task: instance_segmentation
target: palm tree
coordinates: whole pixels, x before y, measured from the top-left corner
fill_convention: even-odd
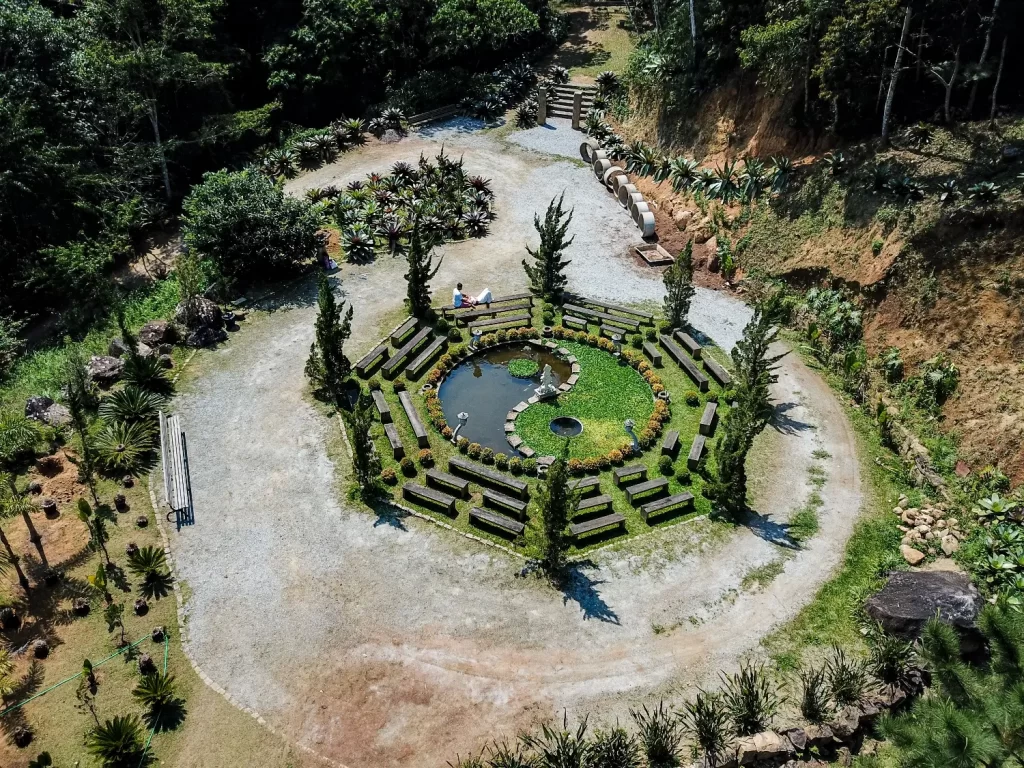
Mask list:
[[[112,720],[106,720],[103,724],[93,728],[86,738],[87,751],[101,760],[104,768],[138,768],[144,758],[145,749],[144,745],[142,724],[136,714],[126,716],[117,716]]]
[[[179,709],[183,704],[177,695],[175,679],[173,675],[157,672],[149,675],[145,675],[132,692],[133,697],[147,709],[147,721],[155,727],[162,715],[171,713],[175,709]]]

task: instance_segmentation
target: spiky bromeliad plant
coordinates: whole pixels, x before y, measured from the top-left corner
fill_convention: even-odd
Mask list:
[[[349,226],[342,234],[342,246],[348,260],[354,263],[365,263],[373,260],[376,244],[372,232],[365,223],[358,221]]]
[[[602,71],[596,78],[596,83],[600,92],[606,95],[612,94],[618,91],[620,84],[618,75],[612,71]]]

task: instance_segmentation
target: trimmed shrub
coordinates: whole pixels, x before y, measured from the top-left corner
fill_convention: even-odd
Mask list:
[[[671,477],[674,473],[672,458],[667,455],[662,455],[658,461],[658,467],[660,472],[667,477]]]
[[[623,453],[619,450],[613,450],[608,454],[608,458],[611,463],[617,465],[622,463],[623,459]]]
[[[542,308],[545,312],[549,312],[553,313],[555,309],[554,304],[550,302],[545,302],[542,304]]]
[[[512,474],[517,476],[522,474],[524,470],[523,461],[520,457],[512,457],[509,461],[509,468]]]
[[[555,319],[554,313],[546,311],[542,313],[542,320],[544,325],[549,326],[553,326]]]
[[[595,473],[599,471],[600,467],[597,458],[588,458],[583,460],[583,468],[586,473]]]
[[[403,474],[408,477],[416,476],[416,469],[412,460],[408,457],[403,457],[400,462],[400,466]]]
[[[483,448],[481,454],[481,460],[486,464],[490,464],[494,463],[494,451],[489,448]]]
[[[609,456],[601,456],[597,458],[598,467],[601,471],[606,470],[610,468],[612,462]]]
[[[503,453],[498,453],[494,455],[494,460],[495,464],[498,469],[504,470],[508,469],[509,465],[509,459],[507,455]]]
[[[468,447],[468,454],[470,458],[475,459],[479,459],[483,450],[482,446],[478,443],[470,443]]]
[[[631,337],[630,342],[633,347],[637,349],[642,349],[643,344],[644,340],[643,336],[639,334],[636,334]]]
[[[381,389],[381,383],[379,379],[375,377],[369,379],[367,383],[368,389],[371,391],[377,391]]]
[[[679,482],[684,485],[690,485],[692,482],[692,474],[688,471],[683,471],[676,476]]]
[[[400,378],[396,378],[393,382],[393,390],[397,393],[406,390],[406,382]]]
[[[665,388],[661,383],[652,385],[652,390],[655,395],[659,394],[665,391]]]
[[[583,462],[577,458],[571,458],[567,463],[567,467],[569,472],[574,475],[581,475],[583,472]]]
[[[646,340],[650,342],[655,342],[657,339],[657,333],[654,328],[650,328],[646,330],[645,335]]]
[[[565,328],[562,326],[554,326],[552,329],[552,334],[553,338],[558,339],[562,339],[565,333]]]
[[[459,342],[463,340],[462,332],[457,328],[453,327],[448,329],[447,336],[450,342]],[[463,352],[461,349],[458,353],[460,357]]]
[[[706,402],[712,402],[717,403],[721,402],[721,396],[717,393],[709,393],[706,397]]]
[[[672,328],[671,324],[667,322],[663,321],[658,324],[659,331],[663,334],[667,334],[671,332]]]
[[[380,475],[381,480],[386,484],[392,486],[396,485],[398,480],[396,471],[391,467],[383,469]]]
[[[417,459],[420,465],[425,468],[431,468],[434,464],[434,458],[430,449],[423,449],[419,451]]]
[[[440,333],[445,333],[451,327],[449,322],[446,318],[442,317],[437,320],[435,325],[436,331]]]
[[[441,434],[446,440],[450,440],[453,434],[453,430],[449,426],[445,425],[441,430]]]
[[[692,407],[697,407],[700,403],[700,398],[699,393],[693,390],[690,390],[685,393],[684,398],[686,404]]]
[[[531,476],[536,476],[537,472],[537,463],[535,459],[532,458],[524,460],[523,465],[524,471],[526,475]]]
[[[502,343],[507,341],[507,331],[503,330],[498,330],[494,335],[496,343]]]
[[[461,453],[466,454],[470,445],[470,441],[464,437],[459,437],[457,440],[457,448]]]

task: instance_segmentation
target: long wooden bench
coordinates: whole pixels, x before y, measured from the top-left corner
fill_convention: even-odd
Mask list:
[[[654,314],[642,311],[616,304],[592,299],[578,295],[573,295],[573,299],[577,302],[628,315],[642,320],[647,324],[653,324]]]
[[[706,392],[709,388],[709,380],[700,370],[696,365],[693,360],[674,343],[670,337],[662,335],[659,340],[666,351],[684,370],[701,392]]]
[[[436,469],[430,469],[426,471],[425,476],[428,486],[433,486],[453,493],[461,498],[469,498],[470,494],[470,484],[468,480],[453,475]]]
[[[682,506],[692,505],[694,498],[692,494],[688,492],[684,492],[673,495],[650,502],[641,506],[640,511],[641,518],[646,522],[652,517],[678,508]]]
[[[625,529],[625,518],[620,514],[615,513],[601,517],[577,523],[570,524],[569,529],[572,536],[577,538],[586,534],[601,530],[612,528],[620,528]]]
[[[643,345],[643,350],[651,360],[653,365],[659,368],[663,366],[663,359],[661,354],[653,343],[645,341]]]
[[[418,448],[429,448],[430,446],[428,434],[412,401],[411,394],[406,390],[399,392],[399,399],[417,439]]]
[[[708,372],[721,386],[726,387],[730,386],[732,381],[730,374],[718,363],[709,357],[705,356],[703,360],[703,365]]]
[[[497,304],[529,300],[531,308],[534,297],[532,293],[522,293],[518,294],[514,294],[498,297],[493,297],[490,303],[481,306],[488,307]],[[449,313],[457,313],[462,310],[471,311],[472,308],[465,306],[456,308],[452,305],[441,306],[439,311],[445,316]]]
[[[391,344],[398,348],[403,342],[419,325],[419,320],[414,317],[410,317],[390,335]]]
[[[628,486],[624,490],[630,504],[634,504],[639,496],[655,493],[660,493],[668,488],[668,479],[663,477]]]
[[[479,482],[503,489],[512,495],[524,499],[528,498],[528,484],[497,471],[478,465],[471,461],[457,457],[449,458],[449,470],[455,473],[461,474]]]
[[[575,315],[593,319],[594,321],[611,323],[621,325],[635,331],[638,330],[641,324],[640,321],[613,315],[603,312],[572,304],[566,304],[563,308],[565,312]]]
[[[611,495],[600,495],[589,499],[581,500],[577,507],[577,513],[582,515],[585,514],[591,514],[600,510],[606,510],[611,511],[612,499]]]
[[[527,301],[518,301],[496,306],[487,306],[462,312],[454,313],[454,320],[457,322],[464,322],[483,317],[495,316],[502,313],[516,311],[529,310],[532,306],[531,302]]]
[[[569,490],[578,492],[581,497],[600,490],[600,478],[595,476],[572,480],[567,483]]]
[[[709,436],[713,435],[717,421],[717,412],[718,402],[711,401],[706,403],[700,422],[699,431],[701,435]]]
[[[675,338],[692,358],[696,360],[701,359],[701,345],[688,334],[678,329],[674,335]]]
[[[420,372],[427,366],[448,343],[447,337],[439,336],[434,339],[405,369],[414,376],[419,376]]]
[[[393,421],[390,408],[383,394],[380,390],[372,390],[371,395],[382,424],[387,424]]]
[[[586,320],[569,315],[565,315],[562,319],[563,326],[576,330],[587,331],[587,322]]]
[[[620,340],[625,340],[630,333],[629,329],[619,327],[605,324],[601,324],[600,329],[600,334],[606,336],[607,338],[611,338],[616,335],[620,336]]]
[[[646,466],[638,464],[613,468],[613,481],[616,486],[621,486],[623,480],[627,478],[634,478],[638,481],[646,480],[648,471]]]
[[[494,511],[475,507],[470,507],[469,514],[470,519],[490,525],[517,536],[521,535],[525,529],[525,524]]]
[[[432,336],[433,332],[431,328],[427,327],[422,329],[413,336],[409,341],[393,354],[389,360],[382,366],[382,371],[385,376],[390,376],[396,374],[408,357]]]
[[[482,493],[482,500],[484,505],[498,508],[513,513],[520,519],[525,519],[527,515],[528,502],[521,499],[511,497],[495,491],[485,489]]]
[[[408,483],[403,486],[403,498],[426,505],[440,507],[453,516],[457,515],[456,504],[456,498],[443,492],[414,483]]]
[[[677,454],[680,446],[680,436],[678,430],[671,430],[666,433],[661,448],[661,454],[670,456],[674,458]]]
[[[390,353],[390,348],[387,342],[383,342],[368,353],[357,362],[355,366],[355,370],[359,376],[364,377],[368,374],[370,369],[378,362],[384,362],[388,360]]]
[[[531,315],[526,313],[508,316],[501,316],[486,320],[480,320],[469,323],[467,327],[471,330],[501,326],[512,325],[520,325],[529,324],[532,320]]]
[[[704,435],[699,434],[695,436],[689,452],[687,462],[688,469],[692,470],[696,469],[704,453],[706,439]]]
[[[393,423],[388,423],[384,425],[385,433],[389,441],[394,459],[399,460],[405,456],[405,450],[397,429]]]

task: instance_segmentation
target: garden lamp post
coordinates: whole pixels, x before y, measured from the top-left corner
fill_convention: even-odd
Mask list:
[[[622,350],[622,336],[619,334],[613,334],[611,338],[614,345],[615,350],[614,355],[619,362],[622,363],[622,358],[621,354]]]
[[[471,333],[471,348],[475,350],[479,345],[480,340],[482,336],[482,333],[480,329],[474,329]]]
[[[634,451],[639,451],[639,443],[634,431],[635,423],[632,419],[627,419],[624,423],[624,427],[626,432],[630,437],[632,441]]]
[[[452,435],[451,442],[454,446],[457,442],[459,433],[466,424],[470,415],[466,412],[460,412],[458,415],[459,423],[456,427]]]

